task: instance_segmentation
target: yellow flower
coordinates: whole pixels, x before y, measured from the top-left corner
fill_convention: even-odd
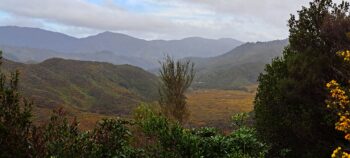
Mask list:
[[[344,91],[342,87],[338,84],[336,80],[332,80],[326,84],[326,86],[330,92],[329,97],[330,98],[326,101],[327,105],[327,108],[331,108],[334,109],[339,117],[339,120],[336,122],[335,127],[336,130],[344,132],[345,134],[344,138],[349,141],[350,141],[350,103],[348,94]],[[331,156],[333,158],[350,158],[350,154],[342,151],[341,147],[338,147],[338,148],[334,150]],[[343,58],[345,62],[350,62],[350,51],[348,50],[343,50],[345,51],[340,51],[336,54]],[[350,37],[350,33],[347,33],[347,36]]]
[[[341,56],[341,58],[342,56],[345,61],[350,61],[350,51],[348,50],[343,50],[345,51],[341,51],[337,52],[337,55]]]
[[[341,147],[338,147],[338,148],[334,150],[331,156],[333,158],[337,158],[339,154],[339,152],[341,149]]]

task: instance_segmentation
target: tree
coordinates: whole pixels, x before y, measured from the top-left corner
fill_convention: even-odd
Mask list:
[[[350,29],[349,16],[349,4],[344,2],[339,5],[334,4],[331,0],[314,0],[309,7],[303,7],[298,13],[298,18],[291,16],[289,23],[290,30],[289,42],[289,46],[284,49],[283,57],[274,59],[271,64],[267,65],[265,69],[265,73],[260,75],[258,80],[259,84],[258,91],[255,100],[256,127],[261,137],[272,145],[272,156],[284,149],[292,149],[287,157],[327,157],[332,152],[330,146],[335,147],[337,144],[342,142],[341,137],[338,132],[334,131],[332,127],[336,120],[333,114],[324,105],[324,101],[327,97],[328,93],[324,85],[330,80],[334,78],[343,83],[347,82],[347,77],[350,73],[350,65],[341,64],[340,59],[335,54],[336,51],[345,49],[350,46],[350,42],[347,38],[347,33]]]
[[[31,116],[31,103],[24,98],[23,99],[18,91],[18,80],[19,72],[17,71],[11,74],[10,79],[7,79],[4,73],[0,71],[0,152],[0,157],[26,157],[30,151],[30,144],[29,140],[30,136],[31,122],[30,120]],[[3,60],[1,56],[2,52],[0,50],[0,65],[2,64],[1,60]]]
[[[188,115],[188,112],[186,106],[186,98],[185,93],[191,84],[193,80],[195,75],[194,70],[194,64],[189,61],[175,61],[171,57],[167,56],[161,64],[160,77],[161,81],[161,85],[159,90],[160,98],[159,103],[161,107],[162,112],[167,116],[175,119],[181,123],[183,123]]]

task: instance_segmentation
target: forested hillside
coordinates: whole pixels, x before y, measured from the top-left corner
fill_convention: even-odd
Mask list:
[[[288,40],[275,40],[277,41],[263,42],[251,43],[247,43],[237,47],[229,52],[219,56],[210,58],[190,58],[196,65],[197,77],[193,86],[201,88],[233,89],[240,89],[245,86],[257,83],[258,76],[264,69],[265,64],[269,63],[274,57],[282,56],[282,51],[287,44],[288,44]]]
[[[128,65],[116,65],[105,63],[69,60],[55,58],[50,59],[38,64],[24,64],[13,62],[8,60],[4,61],[3,68],[7,72],[19,69],[21,81],[20,86],[26,96],[33,99],[36,104],[41,107],[48,107],[53,108],[59,106],[69,106],[80,110],[108,114],[127,114],[142,101],[151,101],[157,99],[157,77],[139,68]]]

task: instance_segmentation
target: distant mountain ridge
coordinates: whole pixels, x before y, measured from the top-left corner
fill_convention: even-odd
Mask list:
[[[243,44],[240,41],[228,38],[224,38],[216,40],[197,37],[191,37],[180,40],[151,40],[149,41],[132,37],[124,34],[109,32],[105,32],[83,38],[79,38],[73,37],[60,33],[34,28],[11,26],[2,26],[0,29],[0,49],[11,47],[24,50],[25,49],[36,49],[41,51],[44,57],[45,56],[44,49],[55,56],[52,57],[59,57],[72,58],[82,60],[84,59],[82,54],[92,54],[100,52],[113,52],[108,57],[104,57],[101,61],[104,61],[109,59],[128,58],[122,64],[130,64],[143,67],[147,69],[156,67],[159,59],[163,58],[165,54],[167,54],[176,58],[193,57],[210,57],[222,54],[231,50],[237,46]],[[21,60],[20,62],[25,62],[23,56],[21,56],[14,51],[6,51]],[[135,62],[140,60],[141,58],[144,63],[142,64]],[[43,61],[38,58],[37,62]],[[117,62],[111,62],[115,64],[120,64]]]

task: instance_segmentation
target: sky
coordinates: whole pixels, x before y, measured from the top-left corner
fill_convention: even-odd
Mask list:
[[[287,22],[291,14],[296,14],[301,8],[301,6],[308,6],[309,0],[0,0],[0,26],[10,26],[34,27],[62,33],[77,37],[84,37],[106,31],[124,33],[136,37],[149,40],[158,39],[178,39],[195,36],[214,39],[223,38],[232,38],[243,41],[266,41],[280,39],[284,39],[288,37],[288,31]]]

